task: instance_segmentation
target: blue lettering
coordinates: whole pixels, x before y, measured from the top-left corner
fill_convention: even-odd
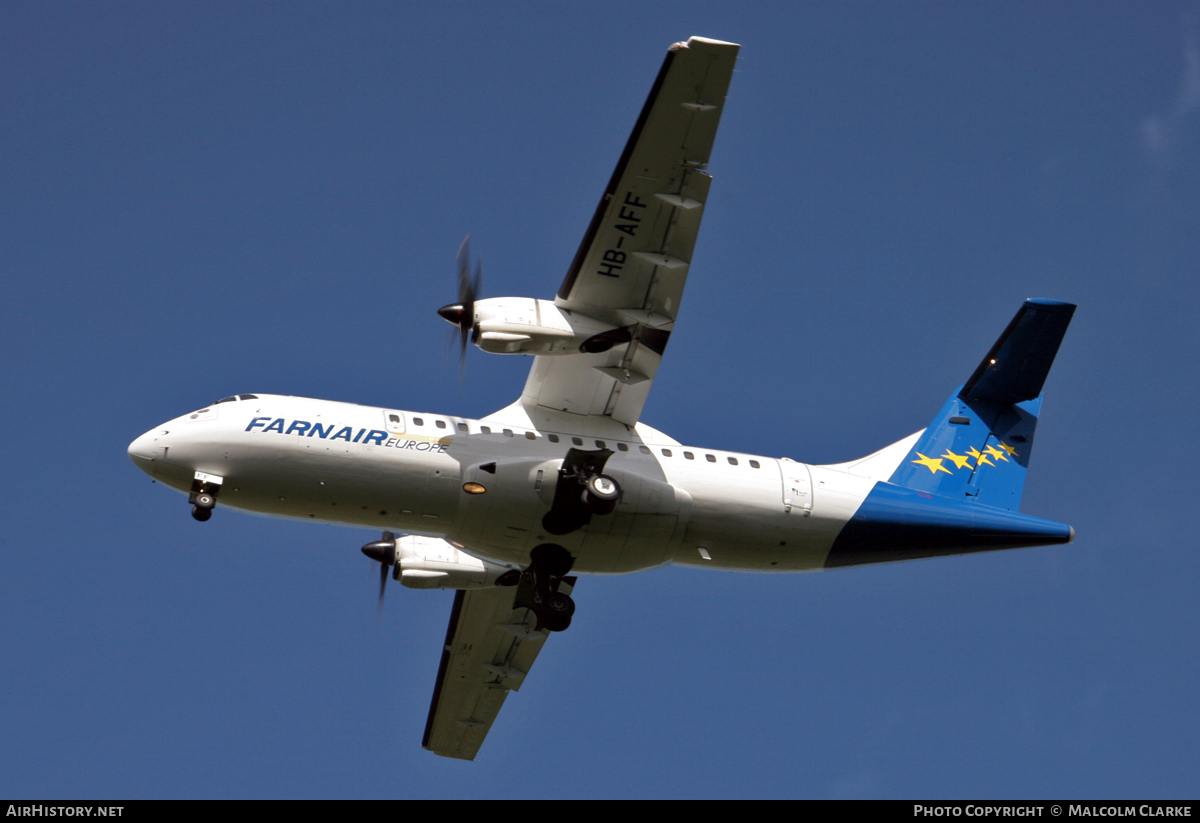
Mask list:
[[[264,425],[264,421],[272,419],[268,417],[255,417],[250,423],[244,431],[250,431],[257,427]]]
[[[357,435],[352,442],[357,443],[359,442],[366,430],[364,429],[360,429]]]
[[[318,436],[324,440],[333,429],[333,424],[324,427],[318,423],[314,423],[308,434],[309,437]]]
[[[284,433],[284,418],[278,418],[264,429],[264,432],[269,431],[276,431],[280,433]]]
[[[342,439],[348,442],[351,442],[352,427],[344,427],[336,433],[330,440]]]
[[[431,445],[426,442],[416,442],[415,449],[419,451],[427,451]]]
[[[380,446],[389,434],[385,431],[371,430],[362,441],[365,444],[373,442]]]
[[[312,425],[306,421],[295,420],[284,434],[289,434],[296,433],[302,436]]]
[[[416,441],[408,440],[402,448],[408,449],[412,449],[416,445]]]
[[[389,438],[383,445],[386,447],[392,447],[396,442],[396,438]]]

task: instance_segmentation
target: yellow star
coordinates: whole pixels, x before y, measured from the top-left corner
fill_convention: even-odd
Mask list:
[[[989,459],[987,455],[981,453],[973,447],[966,452],[977,460],[976,468],[982,464],[990,465],[994,466],[995,464]]]
[[[931,473],[935,474],[938,471],[954,474],[949,470],[942,466],[942,460],[939,458],[930,458],[918,452],[919,459],[910,462],[923,465],[930,469]]]
[[[953,461],[958,469],[965,467],[963,466],[970,468],[969,464],[971,457],[964,455],[958,455],[948,449],[942,457]]]
[[[994,447],[989,446],[984,449],[995,458],[1003,460],[1007,463],[1008,459],[1006,455],[1005,457],[1005,453]]]
[[[1006,451],[1010,456],[1019,456],[1015,449],[1001,441],[999,443],[1000,447]]]

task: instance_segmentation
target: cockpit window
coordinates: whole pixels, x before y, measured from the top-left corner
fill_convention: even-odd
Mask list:
[[[239,399],[236,395],[217,400],[213,405],[229,402],[237,401]]]
[[[233,402],[241,400],[254,400],[259,399],[257,395],[249,394],[244,394],[242,395],[237,395],[226,397],[214,402],[212,405],[216,405],[229,402]]]
[[[242,394],[244,395],[239,395],[239,399],[244,401],[247,400],[254,400],[259,399],[257,395],[249,394]]]

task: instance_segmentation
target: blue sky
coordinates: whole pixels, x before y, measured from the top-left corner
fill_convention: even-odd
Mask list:
[[[0,795],[42,797],[733,797],[1195,797],[1200,791],[1196,517],[1192,492],[1200,252],[1200,11],[1195,3],[615,4],[7,4],[0,32],[0,338],[3,345],[3,595],[0,599]],[[683,442],[824,463],[856,458],[922,427],[974,367],[1025,297],[1046,296],[1080,305],[1050,378],[1022,511],[1074,525],[1074,545],[802,575],[733,575],[678,568],[580,582],[574,627],[551,641],[521,692],[511,696],[476,763],[438,759],[419,747],[452,595],[392,588],[379,630],[374,625],[375,567],[357,551],[373,532],[219,512],[206,524],[128,462],[127,442],[157,423],[231,393],[263,391],[481,417],[516,398],[530,361],[471,353],[461,385],[436,308],[454,298],[453,256],[467,231],[485,262],[484,294],[550,297],[558,286],[668,45],[695,34],[743,44],[709,171],[715,176],[678,326],[642,419]]]

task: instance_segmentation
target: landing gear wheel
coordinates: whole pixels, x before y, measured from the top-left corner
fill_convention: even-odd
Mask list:
[[[212,507],[202,507],[197,505],[193,507],[192,516],[197,520],[202,522],[210,519],[212,515]]]
[[[551,632],[562,632],[569,628],[571,621],[570,617],[543,615],[541,621],[542,628]]]
[[[569,620],[574,613],[575,609],[575,605],[573,599],[568,595],[558,592],[552,592],[545,601],[544,608],[547,614],[561,617],[565,617]]]
[[[575,610],[575,605],[572,598],[565,594],[557,592],[552,592],[542,605],[541,620],[541,625],[546,629],[553,632],[560,632],[565,630],[570,626],[573,614]]]
[[[215,497],[211,494],[205,492],[201,492],[195,496],[195,504],[197,508],[206,509],[211,510],[215,505]]]
[[[592,475],[584,484],[581,500],[585,508],[593,514],[602,515],[612,512],[621,494],[620,486],[610,477],[606,475]]]

